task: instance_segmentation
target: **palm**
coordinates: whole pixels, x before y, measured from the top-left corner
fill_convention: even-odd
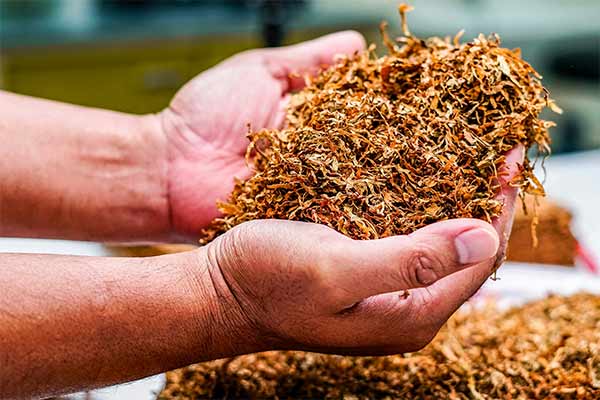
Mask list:
[[[175,97],[170,108],[178,127],[169,135],[170,165],[169,175],[172,209],[176,214],[172,216],[183,220],[174,222],[185,232],[196,231],[218,215],[214,204],[217,199],[224,200],[231,191],[234,177],[243,178],[249,174],[244,158],[248,141],[245,136],[249,123],[253,129],[278,127],[279,122],[275,120],[278,111],[284,107],[282,85],[261,66],[232,65],[224,68],[217,68],[199,76],[187,84]]]
[[[245,178],[250,172],[246,165],[244,156],[248,143],[246,136],[249,124],[252,129],[277,128],[283,123],[288,93],[300,86],[299,81],[289,79],[290,73],[311,71],[331,61],[336,53],[352,53],[364,47],[364,40],[357,33],[340,33],[300,45],[281,49],[253,51],[236,56],[201,74],[184,86],[161,116],[168,140],[169,158],[168,184],[172,224],[175,231],[188,237],[193,237],[214,218],[219,215],[214,202],[226,199],[234,184],[234,178]]]

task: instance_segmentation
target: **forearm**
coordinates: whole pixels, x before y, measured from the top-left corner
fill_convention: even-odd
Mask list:
[[[0,392],[0,398],[26,398],[92,388],[135,379],[203,360],[218,358],[258,349],[249,343],[248,328],[228,297],[218,295],[220,277],[211,274],[204,260],[204,249],[192,252],[144,259],[5,254],[0,256]]]
[[[0,207],[0,235],[20,237],[46,237],[88,240],[135,241],[166,240],[170,227],[167,195],[166,148],[158,119],[151,116],[144,117],[82,107],[0,92]]]

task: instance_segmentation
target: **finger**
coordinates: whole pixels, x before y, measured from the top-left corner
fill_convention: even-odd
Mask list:
[[[501,188],[497,198],[504,203],[502,214],[493,220],[493,225],[500,239],[498,254],[493,261],[484,262],[471,268],[463,270],[442,279],[427,288],[427,291],[415,292],[415,298],[423,300],[427,307],[425,314],[436,320],[444,321],[448,318],[479,289],[504,259],[508,239],[512,225],[514,215],[518,189],[510,185],[511,180],[517,175],[524,156],[524,150],[521,145],[506,154],[506,163],[500,172],[499,177]]]
[[[493,224],[497,231],[500,239],[500,247],[496,261],[495,267],[497,268],[504,261],[505,255],[514,217],[515,210],[518,193],[518,189],[510,184],[513,179],[519,174],[520,170],[519,165],[523,162],[525,150],[523,146],[519,145],[505,155],[505,164],[499,173],[500,191],[496,198],[503,203],[503,211],[501,215],[493,220]]]
[[[478,265],[467,268],[445,277],[427,287],[412,290],[408,293],[401,291],[373,296],[361,302],[351,310],[349,322],[354,323],[355,329],[365,324],[372,330],[386,331],[385,337],[391,342],[406,343],[407,339],[413,340],[415,348],[420,348],[429,341],[442,325],[467,299],[471,297],[488,278],[494,269],[495,259],[493,258]],[[506,232],[510,232],[518,190],[508,184],[518,173],[524,154],[523,148],[519,146],[506,154],[506,163],[500,172],[499,181],[502,186],[497,198],[505,203],[502,215],[494,220],[493,225],[501,239],[498,254],[501,255],[506,246]],[[410,319],[415,329],[407,333],[403,328],[405,319]],[[379,344],[385,347],[385,341]],[[378,335],[371,335],[372,339]]]
[[[340,242],[330,250],[329,263],[322,272],[328,285],[339,289],[334,302],[336,307],[346,307],[374,295],[430,285],[437,280],[475,264],[491,258],[496,255],[499,243],[497,234],[491,225],[483,221],[474,219],[455,219],[436,223],[423,228],[410,235],[390,237],[378,240],[362,241],[349,241]]]
[[[366,48],[365,38],[359,33],[354,31],[344,31],[324,36],[320,38],[295,45],[274,49],[264,49],[264,54],[273,75],[285,83],[284,92],[296,90],[304,86],[304,76],[313,74],[334,62],[335,56],[342,54],[351,55]]]

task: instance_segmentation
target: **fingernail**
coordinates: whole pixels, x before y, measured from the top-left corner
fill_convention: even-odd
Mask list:
[[[459,258],[459,262],[462,264],[471,264],[481,262],[489,259],[497,253],[499,245],[498,237],[488,230],[479,228],[476,228],[462,233],[455,238],[455,245]]]

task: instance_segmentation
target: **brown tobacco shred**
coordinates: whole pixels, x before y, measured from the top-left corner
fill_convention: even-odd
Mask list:
[[[536,144],[539,153],[549,154],[548,128],[554,124],[537,118],[545,106],[560,111],[547,94],[536,71],[520,57],[520,51],[501,48],[499,38],[480,35],[470,43],[458,44],[460,34],[452,40],[435,37],[423,40],[410,35],[404,17],[405,7],[400,7],[405,35],[393,42],[382,27],[389,55],[377,58],[374,44],[366,52],[342,59],[310,81],[307,87],[292,97],[284,129],[251,132],[248,153],[256,173],[248,180],[237,183],[228,201],[218,204],[223,216],[202,232],[201,243],[207,243],[232,227],[248,220],[270,218],[297,220],[325,224],[352,238],[371,239],[411,232],[430,223],[450,218],[473,217],[489,221],[501,213],[503,204],[496,199],[498,171],[505,161],[504,154],[520,143],[528,149]],[[513,182],[525,194],[544,195],[543,186],[533,174],[530,160],[525,158],[521,176]]]
[[[580,293],[569,297],[554,296],[503,312],[497,312],[490,307],[470,312],[460,312],[453,317],[428,347],[416,353],[383,357],[349,357],[300,352],[273,351],[194,365],[167,374],[167,385],[157,399],[285,399],[290,398],[371,399],[600,399],[600,296]]]

